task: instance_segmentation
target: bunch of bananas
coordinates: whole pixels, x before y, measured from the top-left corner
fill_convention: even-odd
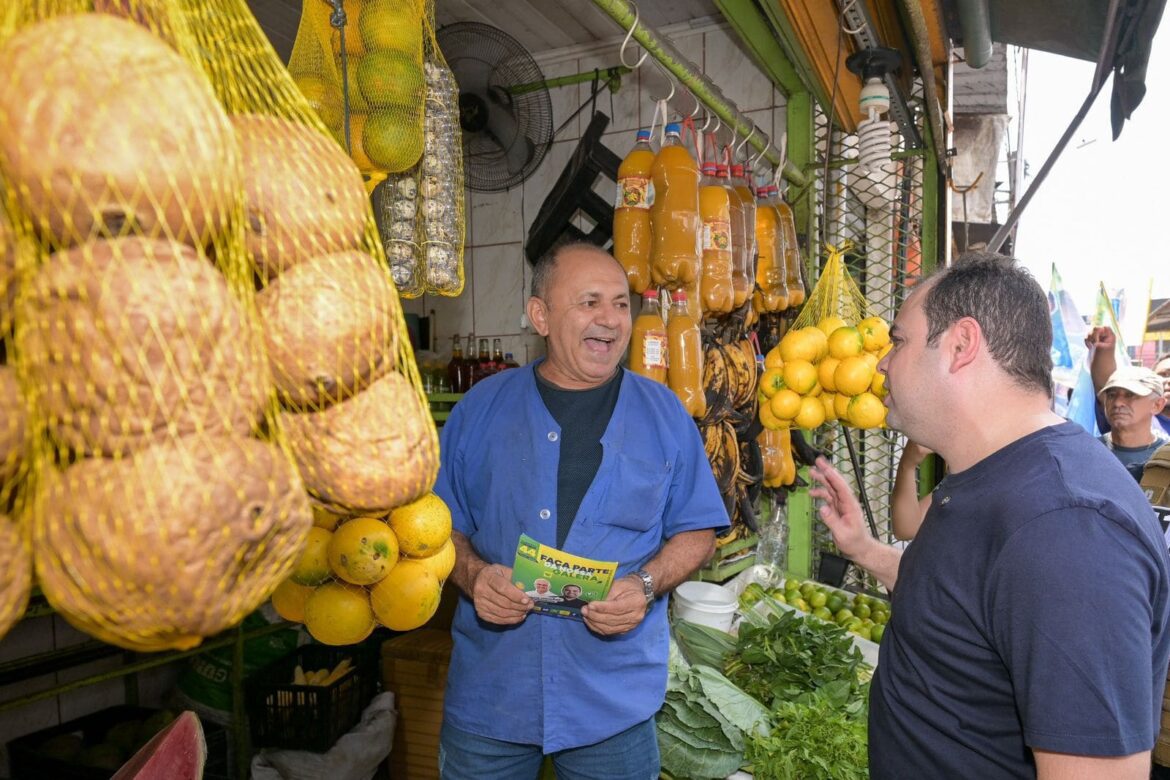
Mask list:
[[[741,338],[730,338],[725,344],[714,340],[705,347],[703,381],[708,411],[698,422],[712,470],[732,521],[731,532],[719,538],[720,547],[740,537],[744,527],[754,531],[756,526],[751,489],[762,481],[762,464],[755,436],[758,429],[757,372],[756,349],[751,341]]]

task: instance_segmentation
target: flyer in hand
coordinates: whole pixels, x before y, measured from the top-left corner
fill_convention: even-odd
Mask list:
[[[513,580],[534,602],[536,612],[581,620],[581,608],[588,602],[604,599],[608,592],[618,566],[617,562],[604,562],[577,556],[538,542],[530,537],[521,534],[513,567]]]

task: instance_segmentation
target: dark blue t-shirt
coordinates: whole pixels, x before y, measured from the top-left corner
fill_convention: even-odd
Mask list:
[[[1127,755],[1153,747],[1170,652],[1167,550],[1151,507],[1117,459],[1076,424],[1066,422],[1024,437],[960,473],[948,475],[937,489],[925,523],[903,557],[895,589],[891,622],[883,640],[871,695],[869,752],[873,779],[1035,777],[1032,749],[1099,756]]]

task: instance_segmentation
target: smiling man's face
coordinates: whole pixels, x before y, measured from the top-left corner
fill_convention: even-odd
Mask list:
[[[557,261],[543,298],[529,298],[528,315],[536,331],[547,338],[548,355],[541,367],[542,376],[557,386],[568,389],[587,389],[601,385],[613,377],[628,345],[631,329],[630,300],[626,276],[621,266],[601,249],[575,248],[563,252]]]

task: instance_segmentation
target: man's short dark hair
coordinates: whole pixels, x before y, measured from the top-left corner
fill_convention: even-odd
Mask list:
[[[946,329],[963,317],[971,317],[979,323],[991,355],[997,364],[1024,388],[1042,390],[1051,398],[1053,393],[1051,348],[1052,329],[1046,294],[1032,275],[1012,258],[991,252],[970,252],[963,255],[951,266],[933,275],[926,290],[923,307],[928,327],[927,343],[934,345]]]
[[[612,257],[605,249],[594,244],[581,241],[576,241],[557,245],[536,260],[533,266],[530,292],[531,296],[545,300],[550,280],[562,255],[567,252],[575,250],[583,250],[596,252]]]

